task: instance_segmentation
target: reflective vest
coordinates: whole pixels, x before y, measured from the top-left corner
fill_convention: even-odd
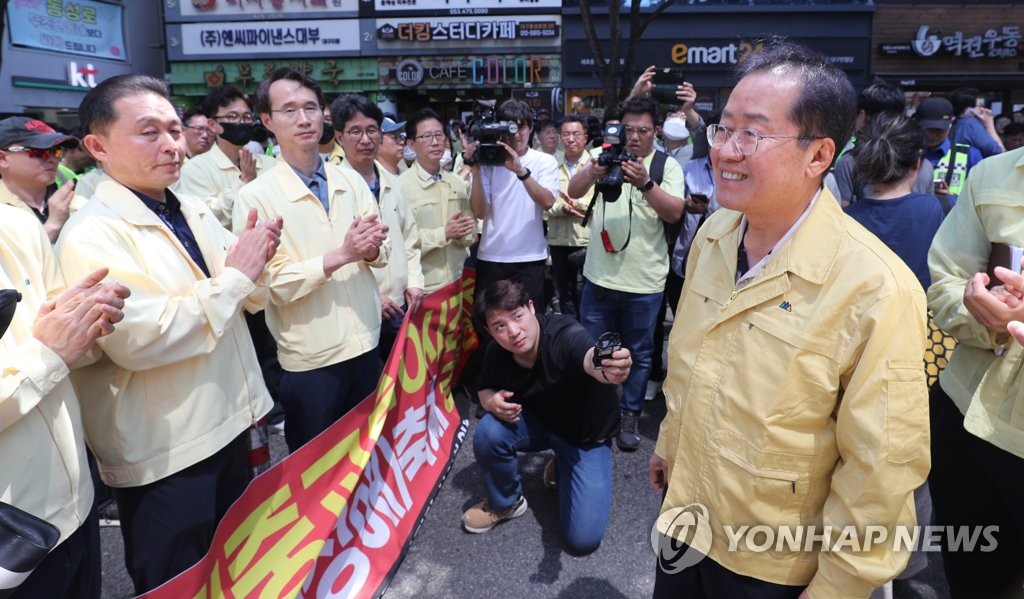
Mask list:
[[[951,144],[950,150],[941,158],[935,166],[933,174],[933,183],[946,181],[951,195],[960,196],[967,174],[969,145],[959,144]],[[952,172],[947,180],[947,176],[951,160],[953,164]]]

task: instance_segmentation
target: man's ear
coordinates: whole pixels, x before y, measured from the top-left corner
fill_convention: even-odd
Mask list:
[[[812,153],[810,162],[807,167],[808,171],[808,175],[812,178],[820,178],[831,166],[836,153],[836,149],[834,141],[830,138],[812,139],[811,144]]]
[[[535,309],[532,299],[528,300],[528,304],[527,305],[529,309],[532,314],[536,314]]]
[[[107,160],[106,142],[98,135],[90,133],[83,138],[81,143],[90,154],[98,161],[103,162]]]

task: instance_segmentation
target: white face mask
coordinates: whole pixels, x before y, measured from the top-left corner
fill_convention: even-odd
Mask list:
[[[680,141],[688,138],[689,134],[685,120],[677,118],[670,118],[665,121],[662,127],[662,134],[666,139],[674,141]]]
[[[452,162],[452,155],[451,151],[446,149],[440,160],[440,166],[446,166]]]
[[[416,153],[414,149],[410,146],[405,146],[403,150],[403,158],[407,161],[412,161],[416,159]]]

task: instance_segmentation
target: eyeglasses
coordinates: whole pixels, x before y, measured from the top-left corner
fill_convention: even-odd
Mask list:
[[[324,117],[323,110],[319,105],[314,104],[310,104],[302,107],[287,106],[279,109],[271,109],[270,112],[279,114],[285,120],[291,121],[296,120],[300,111],[310,122]]]
[[[402,132],[392,132],[390,133],[384,133],[384,136],[390,137],[392,139],[397,143],[401,143],[406,141],[407,137],[406,133]]]
[[[440,132],[434,132],[417,136],[416,139],[423,142],[438,141],[438,142],[444,140],[444,133]]]
[[[62,156],[64,152],[64,147],[57,147],[44,149],[30,148],[22,146],[10,146],[3,151],[14,153],[26,153],[31,158],[47,160],[53,157],[59,160]]]
[[[213,119],[219,122],[224,122],[236,124],[252,124],[256,121],[253,113],[246,112],[241,114],[232,112],[225,115],[218,115],[213,117]]]
[[[644,137],[653,132],[653,129],[648,127],[642,127],[622,126],[622,132],[625,137],[627,137],[635,133],[641,137]]]
[[[344,134],[353,140],[361,140],[364,135],[368,137],[372,140],[378,137],[381,133],[381,129],[375,127],[371,127],[364,130],[362,129],[350,129],[344,132]]]
[[[212,130],[207,127],[199,126],[185,126],[186,129],[188,129],[197,135],[206,135],[211,136],[215,134]]]
[[[584,133],[576,131],[570,132],[563,132],[560,134],[562,138],[573,139],[580,138],[584,137]]]
[[[762,139],[780,139],[784,140],[793,139],[805,140],[822,139],[822,136],[798,136],[764,135],[759,134],[749,129],[743,128],[733,130],[718,124],[708,125],[706,133],[708,141],[713,148],[720,149],[732,137],[736,149],[744,156],[751,156],[756,152]]]

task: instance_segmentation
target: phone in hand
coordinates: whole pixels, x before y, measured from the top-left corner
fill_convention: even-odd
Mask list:
[[[677,88],[685,82],[685,74],[681,71],[668,68],[659,68],[652,77],[652,81],[653,87],[651,93],[654,100],[660,103],[667,104],[679,104],[680,102],[676,96]]]

